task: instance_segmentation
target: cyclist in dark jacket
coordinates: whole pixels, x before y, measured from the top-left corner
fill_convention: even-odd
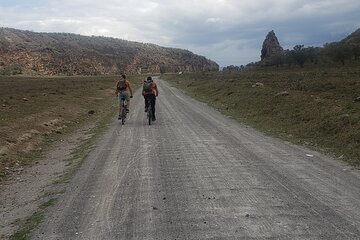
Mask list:
[[[152,110],[152,114],[153,118],[152,121],[154,121],[156,120],[155,113],[156,97],[158,96],[158,91],[157,84],[153,81],[151,76],[149,76],[145,82],[144,80],[143,86],[143,90],[142,95],[144,96],[145,102],[145,112],[149,111],[148,110],[148,101],[146,100],[150,99],[151,108]]]

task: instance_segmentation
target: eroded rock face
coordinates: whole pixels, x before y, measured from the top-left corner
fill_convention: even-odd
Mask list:
[[[273,30],[267,34],[267,35],[263,43],[261,53],[261,60],[263,60],[282,52],[283,52],[283,48],[281,47],[277,38]]]

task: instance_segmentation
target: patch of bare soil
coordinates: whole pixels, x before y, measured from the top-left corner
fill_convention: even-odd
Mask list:
[[[42,158],[35,162],[32,166],[15,168],[7,180],[0,183],[0,239],[10,237],[18,227],[17,222],[31,216],[37,210],[38,206],[62,193],[65,189],[62,183],[54,183],[63,177],[76,163],[71,161],[72,157],[71,154],[72,150],[80,145],[83,140],[89,137],[88,132],[93,126],[89,125],[80,129],[70,135],[65,135],[58,141],[51,146],[48,152],[43,155]],[[27,142],[32,136],[37,134],[36,130],[27,132],[17,139],[17,141]],[[48,121],[48,126],[57,125],[58,121]],[[30,150],[31,144],[26,147]]]

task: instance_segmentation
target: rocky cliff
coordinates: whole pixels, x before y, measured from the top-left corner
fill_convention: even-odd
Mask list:
[[[271,57],[278,54],[279,53],[283,52],[283,48],[281,47],[277,38],[273,30],[267,34],[267,35],[263,43],[261,53],[261,60],[263,60]]]
[[[29,74],[54,75],[85,75],[108,74],[118,74],[123,72],[128,74],[139,73],[159,73],[185,71],[193,72],[198,71],[210,71],[219,69],[218,64],[201,56],[195,54],[187,50],[171,48],[167,48],[151,44],[128,41],[114,38],[91,36],[93,37],[64,33],[38,33],[6,28],[0,28],[0,73],[5,74],[18,74],[22,73]]]

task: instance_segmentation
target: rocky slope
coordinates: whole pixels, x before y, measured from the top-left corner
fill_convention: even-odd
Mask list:
[[[342,44],[353,46],[360,46],[360,28],[358,28],[358,29],[342,40],[339,42]]]
[[[187,50],[161,47],[153,44],[141,43],[106,37],[86,36],[64,33],[38,33],[6,28],[0,28],[0,73],[5,74],[30,74],[55,75],[59,74],[70,75],[85,75],[131,73],[152,73],[186,71],[192,72],[197,71],[205,71],[218,70],[218,64],[201,56],[195,54]]]

